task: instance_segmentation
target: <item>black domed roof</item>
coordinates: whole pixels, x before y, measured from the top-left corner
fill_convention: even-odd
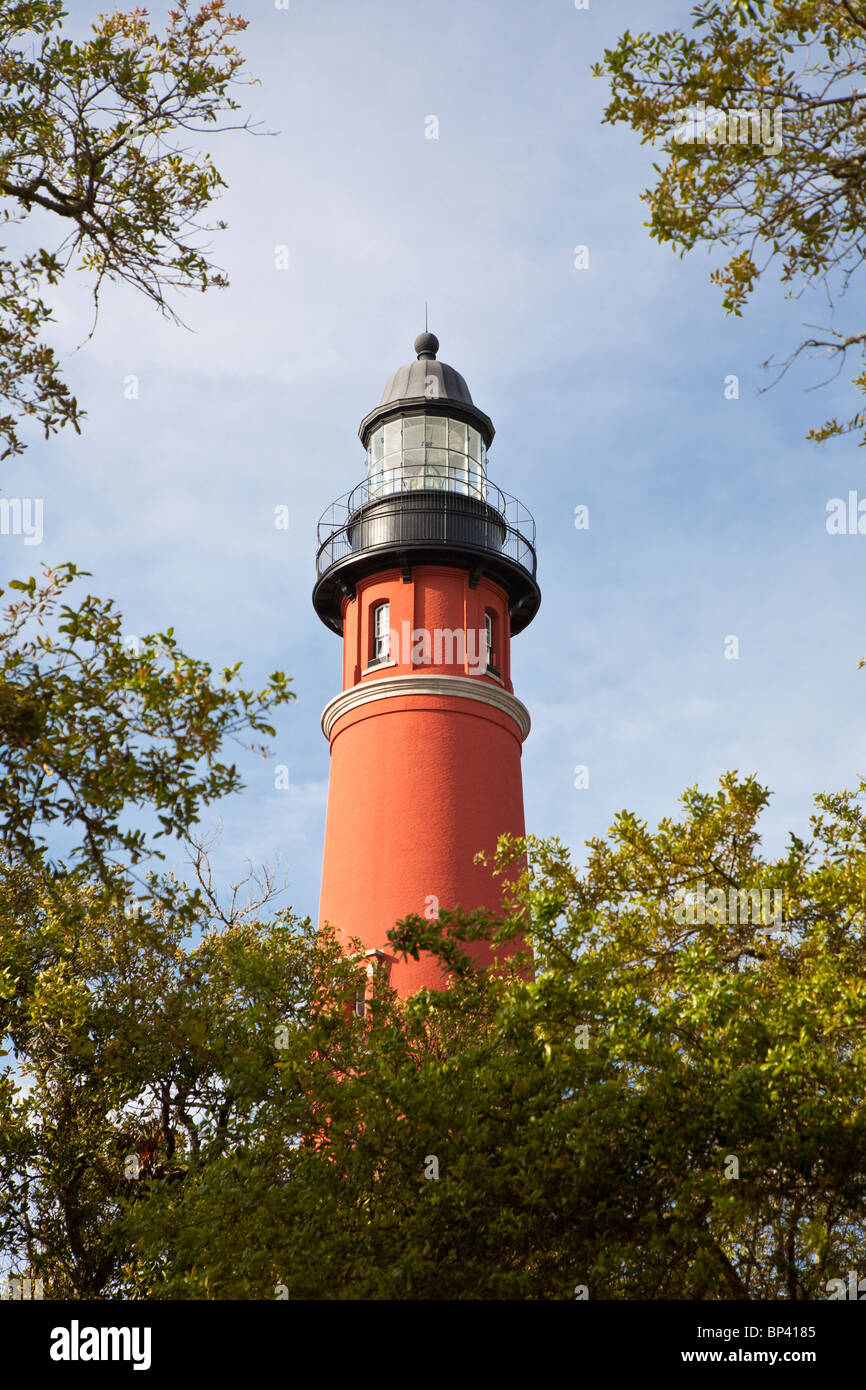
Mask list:
[[[422,343],[417,360],[397,369],[386,385],[379,405],[415,398],[429,399],[432,393],[440,399],[446,398],[472,406],[473,402],[468,386],[462,375],[449,365],[436,360],[435,353],[439,345],[433,334],[420,335],[414,344],[417,350]],[[436,379],[437,385],[431,393],[430,378]],[[429,341],[436,345],[431,349],[424,349]]]
[[[362,422],[359,432],[363,441],[374,424],[405,409],[420,405],[440,413],[447,413],[450,407],[457,406],[459,414],[481,428],[489,448],[494,432],[492,421],[474,405],[467,383],[461,374],[449,365],[436,359],[440,343],[435,335],[426,331],[416,338],[414,345],[418,359],[397,369],[388,380],[378,406]]]

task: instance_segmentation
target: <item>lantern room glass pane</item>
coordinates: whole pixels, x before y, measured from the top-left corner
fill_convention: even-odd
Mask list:
[[[402,446],[404,451],[423,447],[425,440],[425,426],[424,417],[407,418],[403,422],[403,433]]]
[[[406,487],[413,490],[422,488],[424,484],[424,448],[405,452],[403,456],[402,475]]]
[[[450,451],[456,451],[463,454],[467,453],[467,428],[465,423],[461,421],[449,420],[448,424],[449,442],[448,446]]]
[[[400,452],[402,445],[401,437],[402,427],[402,419],[388,422],[384,427],[384,451],[385,455],[389,455]]]
[[[447,448],[447,430],[448,422],[445,417],[430,416],[426,418],[426,443],[430,446],[443,450]]]
[[[379,428],[373,434],[371,438],[370,445],[373,461],[379,461],[383,456],[383,429]]]
[[[481,438],[479,432],[471,427],[468,427],[468,454],[475,460],[480,460]]]
[[[449,470],[449,489],[465,496],[468,491],[468,485],[465,457],[451,454]]]

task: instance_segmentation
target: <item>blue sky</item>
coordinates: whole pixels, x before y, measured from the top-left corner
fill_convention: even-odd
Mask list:
[[[650,178],[651,152],[629,131],[600,124],[607,88],[589,69],[622,30],[685,24],[691,6],[678,0],[593,0],[587,12],[564,0],[536,3],[397,0],[292,0],[289,11],[248,0],[242,48],[260,84],[245,92],[245,109],[273,135],[225,134],[210,146],[229,186],[216,212],[230,224],[214,243],[232,287],[178,304],[191,332],[172,326],[124,287],[107,293],[95,337],[73,353],[90,327],[85,285],[68,281],[55,300],[68,380],[89,413],[80,439],[67,432],[4,464],[3,493],[44,498],[44,542],[0,536],[6,578],[69,559],[94,573],[91,588],[118,601],[131,635],[174,626],[184,649],[219,666],[241,659],[250,684],[279,666],[292,676],[299,700],[281,716],[272,760],[242,759],[249,790],[221,808],[220,877],[280,854],[290,902],[302,915],[316,911],[329,766],[319,713],[340,684],[340,641],[320,624],[310,604],[318,515],[364,473],[357,428],[423,326],[425,300],[443,359],[458,369],[498,430],[490,456],[490,477],[525,502],[537,519],[542,611],[513,647],[514,690],[530,709],[534,728],[523,750],[527,828],[581,847],[626,806],[654,824],[695,781],[710,790],[725,768],[756,773],[775,793],[764,823],[767,848],[781,851],[788,830],[805,830],[814,791],[853,784],[866,767],[863,577],[866,538],[827,535],[826,502],[866,486],[866,460],[853,439],[818,448],[803,439],[810,425],[855,408],[847,377],[809,394],[821,367],[805,362],[768,393],[763,360],[792,350],[808,324],[832,322],[819,297],[790,301],[768,280],[742,320],[726,319],[708,276],[717,259],[698,251],[684,261],[649,239],[639,194]],[[102,7],[76,2],[72,34]],[[590,506],[590,530],[574,529],[576,505]],[[275,765],[289,766],[289,790],[274,789]],[[273,528],[277,505],[290,507],[289,531]],[[725,400],[725,377],[739,375],[740,399]],[[574,269],[575,245],[589,246],[589,269]],[[574,789],[575,765],[589,766],[589,789]],[[739,637],[739,660],[724,659],[727,635]],[[289,247],[289,269],[275,269],[275,246]],[[139,377],[139,400],[124,399],[128,375]],[[424,138],[427,116],[438,117],[439,139]]]

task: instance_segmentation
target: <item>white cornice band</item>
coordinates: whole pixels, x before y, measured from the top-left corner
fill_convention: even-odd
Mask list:
[[[523,741],[528,736],[531,726],[529,711],[516,697],[505,690],[476,678],[418,673],[369,681],[345,690],[329,702],[322,714],[322,730],[328,739],[337,720],[350,711],[367,703],[396,697],[413,696],[443,696],[464,698],[492,706],[511,717],[518,726]]]

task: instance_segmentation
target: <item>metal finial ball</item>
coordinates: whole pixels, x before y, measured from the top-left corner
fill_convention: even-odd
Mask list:
[[[435,359],[439,346],[439,341],[435,335],[427,331],[415,338],[414,347],[419,359]]]

